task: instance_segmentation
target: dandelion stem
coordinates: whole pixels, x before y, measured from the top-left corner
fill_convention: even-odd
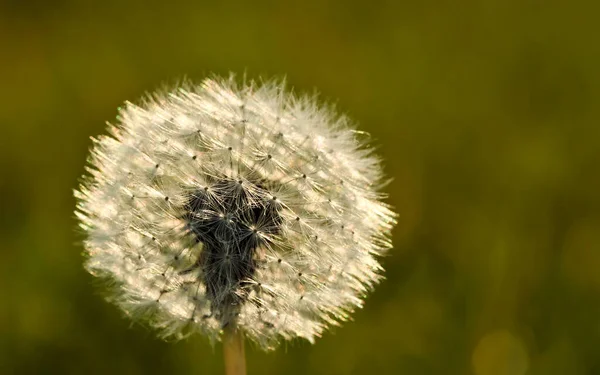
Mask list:
[[[243,336],[242,332],[235,327],[227,327],[224,332],[223,345],[225,368],[225,375],[246,375],[246,366]]]

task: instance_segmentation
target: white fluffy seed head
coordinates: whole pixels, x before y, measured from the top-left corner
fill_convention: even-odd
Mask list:
[[[155,94],[139,106],[129,103],[119,111],[118,124],[109,126],[110,135],[95,138],[87,173],[76,195],[78,203],[76,214],[85,233],[86,269],[111,284],[108,299],[119,305],[127,315],[158,328],[164,337],[180,338],[199,331],[218,341],[225,326],[232,324],[265,349],[273,349],[280,340],[301,337],[313,342],[327,326],[346,320],[354,309],[362,305],[365,294],[381,279],[377,257],[391,248],[390,233],[396,216],[381,199],[382,173],[380,163],[344,116],[336,115],[331,109],[319,107],[314,97],[297,97],[287,92],[282,82],[236,84],[233,79],[208,78],[198,86],[185,84],[168,93]]]

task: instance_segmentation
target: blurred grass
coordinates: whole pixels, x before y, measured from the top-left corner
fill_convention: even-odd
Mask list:
[[[498,1],[344,2],[154,2],[12,1],[0,2],[0,363],[0,374],[54,373],[67,374],[217,373],[222,371],[220,347],[211,348],[202,336],[177,344],[160,342],[149,332],[121,318],[118,311],[98,297],[90,276],[83,271],[73,215],[72,190],[83,170],[90,137],[104,132],[104,121],[113,121],[118,105],[183,76],[199,81],[208,73],[246,72],[250,77],[287,75],[288,82],[300,91],[318,90],[373,135],[394,181],[388,188],[390,201],[401,214],[392,255],[385,259],[387,281],[379,287],[353,321],[326,334],[315,346],[295,341],[268,355],[250,346],[248,362],[250,374],[454,374],[499,375],[600,373],[600,106],[600,33],[598,5],[591,1]]]

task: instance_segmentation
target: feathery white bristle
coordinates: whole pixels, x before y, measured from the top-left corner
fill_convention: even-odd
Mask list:
[[[158,93],[140,106],[129,103],[120,111],[118,124],[109,128],[110,136],[95,138],[87,175],[76,195],[78,200],[77,215],[85,232],[86,268],[93,274],[113,283],[109,298],[130,316],[159,328],[165,337],[180,338],[200,330],[213,339],[219,339],[225,325],[234,324],[265,349],[273,349],[280,340],[301,337],[313,342],[327,326],[346,320],[354,309],[361,306],[363,297],[380,279],[381,267],[376,258],[391,248],[390,233],[396,218],[378,191],[383,177],[379,160],[365,144],[357,139],[348,119],[318,106],[314,98],[292,96],[280,82],[236,84],[234,79],[213,78],[196,87],[186,83],[170,93]]]

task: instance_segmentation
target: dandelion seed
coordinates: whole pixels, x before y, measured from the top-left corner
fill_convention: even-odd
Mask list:
[[[158,93],[139,106],[129,103],[119,111],[118,124],[109,126],[110,135],[95,138],[86,175],[75,197],[79,200],[76,213],[85,232],[86,268],[94,275],[110,282],[108,298],[134,319],[158,328],[164,337],[181,338],[199,331],[219,341],[225,328],[232,326],[265,349],[273,349],[280,341],[300,337],[312,342],[329,326],[344,321],[355,308],[362,306],[364,296],[382,277],[377,257],[391,248],[390,233],[396,218],[378,190],[383,178],[379,160],[364,142],[359,141],[347,118],[318,106],[314,98],[292,96],[280,82],[236,84],[233,79],[213,78],[197,86],[186,84],[169,93]]]

